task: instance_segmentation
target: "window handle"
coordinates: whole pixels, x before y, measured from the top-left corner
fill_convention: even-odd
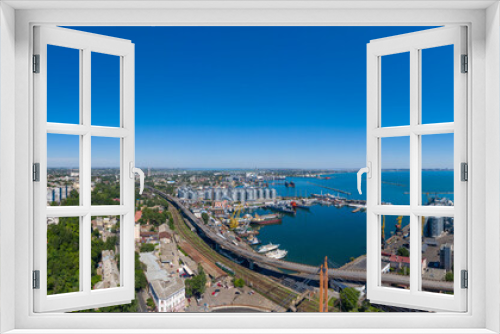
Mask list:
[[[134,163],[132,161],[129,163],[130,177],[130,178],[135,179],[135,174],[138,174],[140,179],[140,189],[139,194],[142,194],[144,189],[144,183],[145,175],[143,171],[139,168],[134,167]]]
[[[357,187],[359,194],[362,194],[361,185],[362,175],[363,173],[367,173],[367,178],[371,178],[371,162],[367,162],[367,167],[361,168],[357,173]]]

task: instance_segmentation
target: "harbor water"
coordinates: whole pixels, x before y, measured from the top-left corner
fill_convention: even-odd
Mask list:
[[[315,205],[306,210],[298,208],[295,216],[285,215],[281,224],[260,227],[259,238],[264,245],[270,242],[281,244],[280,249],[289,250],[286,260],[313,265],[319,265],[327,255],[335,264],[342,265],[349,262],[351,258],[366,254],[366,213],[362,211],[353,213],[354,208]],[[356,172],[327,175],[331,179],[325,179],[294,177],[286,180],[295,182],[295,188],[287,188],[281,180],[269,185],[276,189],[279,196],[308,196],[312,194],[328,193],[351,199],[365,199],[366,187],[363,183],[363,195],[358,194],[356,184]],[[409,204],[409,171],[388,171],[382,173],[382,201],[396,205],[402,205]],[[426,204],[429,197],[439,196],[453,200],[453,170],[439,171],[430,170],[422,172],[422,203]],[[389,238],[395,230],[396,216],[386,216],[386,223],[385,234]],[[332,190],[320,186],[342,190],[351,194],[337,193]],[[409,223],[409,217],[404,217],[403,226]],[[270,211],[258,210],[257,214],[263,214]]]

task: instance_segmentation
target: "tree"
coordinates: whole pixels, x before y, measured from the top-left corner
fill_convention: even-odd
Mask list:
[[[234,279],[233,283],[234,285],[234,287],[239,288],[243,288],[245,286],[245,282],[244,279],[240,278],[236,278],[238,279]]]
[[[144,243],[146,244],[142,244],[140,250],[142,252],[153,252],[155,248],[154,244]]]
[[[136,292],[138,292],[143,289],[147,286],[147,279],[144,273],[143,265],[140,259],[139,253],[135,252],[135,288]]]
[[[344,288],[340,293],[341,304],[343,309],[344,310],[348,312],[354,311],[357,309],[358,301],[360,294],[360,292],[354,288],[348,287],[349,288]]]
[[[445,281],[452,282],[454,281],[454,273],[452,271],[448,271],[445,275]]]
[[[202,212],[202,218],[205,224],[207,224],[209,219],[209,215],[208,214],[204,212],[203,214]]]
[[[188,297],[195,296],[200,297],[205,291],[207,279],[202,266],[200,264],[198,267],[198,274],[190,279],[185,280],[185,288],[186,294]]]
[[[59,223],[47,226],[47,294],[57,294],[71,292],[79,291],[79,228],[80,226],[78,217],[63,217],[59,219]]]
[[[410,253],[408,249],[404,247],[400,247],[397,251],[397,255],[407,257],[411,256],[410,255]]]
[[[152,298],[148,298],[147,300],[147,304],[148,308],[152,309],[156,309],[154,308],[156,307],[153,299]]]

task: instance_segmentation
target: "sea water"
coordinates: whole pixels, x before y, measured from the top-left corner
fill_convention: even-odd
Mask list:
[[[296,216],[284,215],[282,224],[265,226],[260,228],[259,238],[264,245],[270,242],[281,244],[280,248],[289,251],[286,260],[313,265],[321,264],[325,256],[336,264],[341,265],[349,262],[351,258],[366,254],[366,212],[360,212],[353,213],[354,208],[314,205],[309,210],[297,209]],[[351,199],[365,199],[366,187],[364,183],[362,196],[357,191],[357,183],[356,173],[337,173],[330,175],[331,179],[324,179],[293,177],[285,180],[295,182],[295,188],[286,188],[282,181],[277,181],[269,187],[276,188],[279,196],[308,196],[312,194],[328,193]],[[382,173],[382,201],[396,205],[409,204],[409,170],[389,171]],[[426,204],[429,197],[439,196],[453,200],[453,171],[447,170],[424,170],[422,174],[422,204]],[[387,239],[395,232],[396,216],[386,216],[386,222],[385,233]],[[339,189],[351,194],[338,193],[329,189],[323,188],[318,185]],[[403,225],[408,224],[409,218],[404,216]],[[258,210],[259,215],[268,211]]]

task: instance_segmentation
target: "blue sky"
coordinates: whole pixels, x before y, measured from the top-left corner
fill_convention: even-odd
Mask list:
[[[415,27],[79,27],[74,29],[132,40],[136,48],[136,164],[141,167],[244,168],[359,168],[366,164],[366,45],[370,40],[426,29]],[[78,51],[50,46],[48,64],[48,121],[78,123]],[[422,69],[423,87],[422,95],[423,123],[453,121],[453,76],[450,61],[452,46],[423,51]],[[383,57],[382,100],[382,126],[407,125],[409,118],[409,56],[402,54]],[[116,56],[92,54],[92,125],[118,126],[119,99],[118,80],[119,63]],[[452,168],[452,135],[425,139],[423,168]],[[49,167],[78,166],[78,138],[58,139],[56,135],[48,135]],[[112,140],[96,139],[92,142],[92,167],[113,167],[119,160],[119,144]],[[395,141],[386,149],[391,165],[384,168],[404,168],[407,163],[408,152],[405,140]]]

